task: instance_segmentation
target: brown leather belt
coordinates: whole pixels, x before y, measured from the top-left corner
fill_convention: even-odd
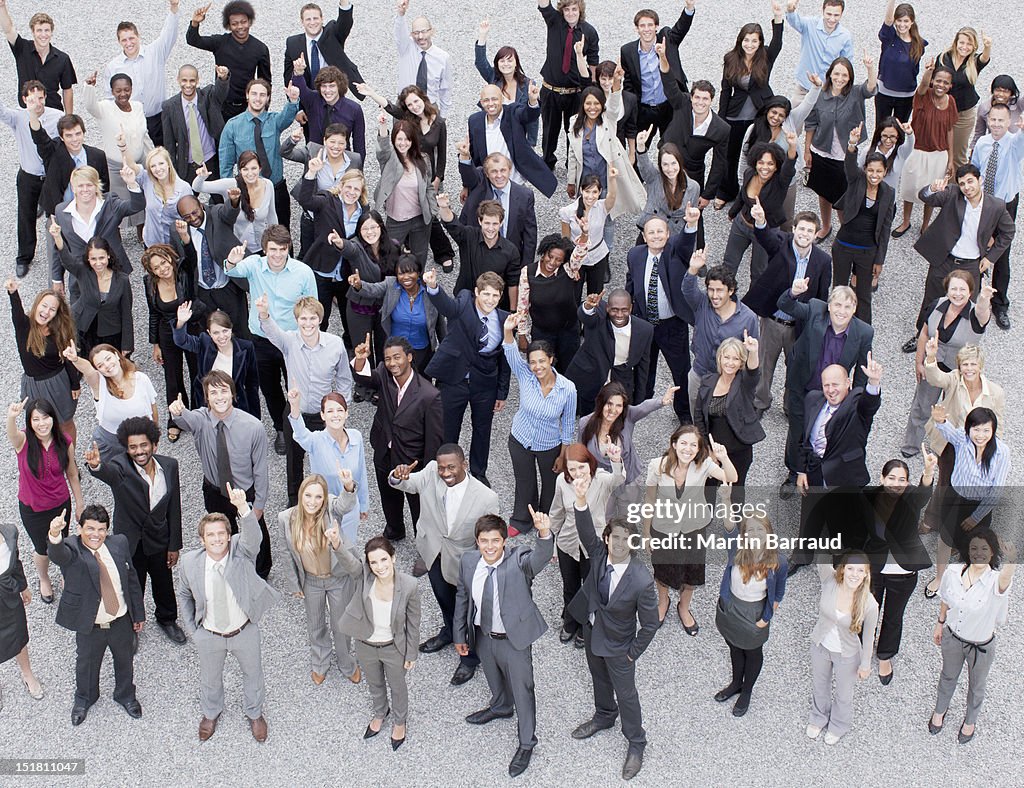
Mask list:
[[[208,632],[226,639],[232,638],[236,636],[242,632],[251,622],[247,620],[247,622],[237,629],[231,632],[225,633],[220,633],[207,629]]]
[[[563,95],[572,95],[581,92],[582,88],[576,87],[562,87],[554,86],[544,81],[542,83],[543,87],[555,93]]]

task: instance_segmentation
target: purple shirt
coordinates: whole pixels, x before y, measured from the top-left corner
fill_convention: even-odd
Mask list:
[[[340,97],[332,107],[323,99],[319,92],[308,87],[305,80],[297,79],[293,83],[300,88],[300,101],[302,108],[306,113],[310,142],[323,143],[324,131],[329,124],[342,122],[350,132],[349,148],[362,156],[365,162],[365,123],[361,105],[345,96]]]
[[[829,365],[838,364],[845,346],[848,334],[848,329],[837,335],[830,322],[826,329],[822,345],[822,349],[815,374],[808,383],[807,391],[818,389],[821,384],[821,374]]]

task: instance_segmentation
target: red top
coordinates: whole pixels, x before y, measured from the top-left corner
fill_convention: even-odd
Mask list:
[[[955,100],[950,95],[947,108],[943,111],[936,108],[930,93],[916,94],[913,100],[913,112],[911,124],[915,135],[914,149],[927,152],[948,151],[948,134],[957,122],[958,112]]]
[[[38,477],[28,463],[28,445],[27,441],[17,454],[18,476],[18,500],[36,512],[40,512],[55,508],[70,500],[70,493],[65,473],[60,466],[55,443],[51,441],[50,447],[42,451],[41,473]],[[63,434],[68,445],[73,444],[69,435]]]

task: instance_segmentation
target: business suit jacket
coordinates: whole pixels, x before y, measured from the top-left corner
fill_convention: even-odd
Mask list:
[[[865,208],[867,181],[864,172],[858,165],[858,150],[850,151],[848,146],[844,164],[848,188],[836,205],[836,209],[842,212],[845,224],[851,221]],[[894,212],[896,198],[895,189],[883,180],[878,187],[877,197],[878,213],[875,228],[875,242],[876,252],[873,264],[882,266],[885,262]]]
[[[803,401],[805,392],[817,367],[826,330],[830,323],[827,302],[815,298],[805,303],[794,301],[788,288],[778,297],[777,307],[803,323],[803,330],[795,343],[787,365],[786,388],[798,396],[799,402]],[[853,370],[853,386],[862,386],[866,384],[866,376],[861,367],[867,363],[867,354],[871,349],[873,338],[873,327],[854,316],[848,327],[846,342],[838,364],[849,370]]]
[[[783,42],[784,23],[772,21],[772,38],[766,47],[768,76],[764,84],[757,83],[751,76],[749,87],[745,90],[739,85],[722,78],[718,112],[722,118],[735,117],[740,114],[747,98],[750,98],[756,110],[760,110],[766,102],[772,98],[775,94],[769,82],[772,70],[776,60],[781,51]]]
[[[360,375],[354,379],[381,394],[370,430],[370,443],[374,450],[374,459],[378,467],[389,472],[398,464],[411,464],[414,460],[424,465],[434,458],[443,441],[443,424],[440,394],[436,388],[413,368],[411,373],[414,377],[404,395],[400,406],[396,405],[398,389],[394,379],[381,362],[368,376]],[[380,464],[389,454],[391,463],[388,468]]]
[[[347,297],[351,302],[365,305],[380,304],[380,320],[385,336],[392,336],[392,314],[406,296],[404,291],[397,283],[396,277],[388,276],[381,282],[369,282],[362,280],[360,289],[350,288]],[[425,289],[423,302],[427,333],[431,349],[436,350],[440,340],[444,335],[444,320],[440,316],[432,300],[426,296]]]
[[[760,369],[756,368],[752,370],[744,366],[734,380],[726,397],[726,420],[740,442],[747,445],[752,445],[761,441],[767,436],[761,424],[761,417],[754,405],[754,397],[760,378]],[[709,408],[720,374],[715,372],[702,376],[696,399],[696,409],[693,414],[694,424],[705,437],[710,434]]]
[[[859,385],[850,392],[825,426],[826,448],[823,457],[819,458],[812,449],[814,425],[826,401],[822,391],[809,391],[805,397],[804,430],[800,454],[800,470],[811,477],[811,484],[817,486],[823,483],[829,487],[862,487],[867,485],[871,478],[866,466],[866,445],[874,417],[881,404],[880,394],[872,395]]]
[[[763,185],[758,198],[764,210],[767,224],[771,227],[779,227],[789,218],[786,214],[785,207],[786,195],[795,175],[796,158],[790,158],[787,152],[783,159],[783,165],[775,175]],[[748,166],[743,172],[741,190],[729,208],[727,216],[731,220],[741,213],[745,206],[744,196],[749,185],[756,174],[756,170]]]
[[[263,539],[259,523],[251,511],[238,521],[239,533],[231,537],[224,577],[242,610],[253,623],[257,624],[268,609],[281,598],[281,594],[256,574],[255,562]],[[177,598],[182,614],[182,621],[188,633],[194,635],[205,616],[206,598],[205,593],[206,549],[201,547],[184,554],[179,563]]]
[[[258,371],[254,344],[249,340],[232,337],[232,375],[236,390],[235,404],[242,410],[256,417],[261,418]],[[182,349],[197,356],[197,374],[192,383],[192,408],[197,409],[206,404],[202,384],[202,380],[212,369],[218,353],[217,347],[208,333],[204,331],[196,336],[187,332],[187,327],[177,328],[176,323],[173,329],[174,343]]]
[[[791,287],[796,275],[796,257],[792,246],[793,235],[767,226],[763,228],[755,228],[755,238],[766,252],[769,258],[765,271],[751,286],[742,299],[743,303],[761,317],[770,318],[778,309],[778,298]],[[802,303],[808,303],[812,298],[827,302],[832,276],[832,262],[830,256],[816,244],[812,245],[805,276],[810,279],[808,290],[796,299]]]
[[[407,493],[419,495],[420,511],[416,539],[417,550],[428,569],[441,555],[441,571],[446,581],[453,586],[458,584],[458,569],[461,556],[475,547],[475,524],[480,517],[487,514],[499,514],[499,499],[495,492],[472,476],[467,474],[468,486],[463,496],[450,534],[448,529],[444,497],[448,487],[438,475],[436,460],[432,460],[422,469],[410,474],[409,479],[392,486]]]
[[[507,186],[509,191],[505,238],[515,245],[521,252],[521,263],[523,267],[533,264],[536,251],[538,234],[534,192],[527,187],[510,181]],[[470,190],[459,216],[459,221],[466,226],[478,226],[477,211],[480,203],[486,200],[493,200],[493,188],[484,175],[482,167],[459,161],[459,170],[463,186]]]
[[[500,345],[489,357],[482,356],[479,348],[480,320],[477,313],[473,291],[463,290],[454,299],[440,287],[436,294],[428,296],[440,314],[447,319],[447,334],[440,344],[425,371],[427,376],[449,385],[456,385],[463,381],[472,369],[484,376],[495,377],[497,400],[505,400],[508,395],[511,371]],[[510,312],[497,308],[496,312],[499,324],[503,325]]]
[[[283,158],[303,165],[303,178],[308,171],[308,163],[311,158],[320,157],[323,152],[323,144],[311,142],[296,143],[290,135],[281,141],[281,154]],[[364,159],[359,153],[351,150],[344,151],[350,162],[347,170],[363,170]],[[301,181],[293,187],[291,194],[294,199],[298,200],[298,192],[301,185]]]
[[[29,638],[23,600],[20,594],[28,588],[23,566],[19,556],[17,541],[18,532],[14,523],[0,523],[0,539],[6,543],[11,555],[10,564],[0,567],[0,662],[5,662],[14,657],[27,645]]]
[[[687,79],[680,60],[679,47],[692,26],[693,14],[689,14],[684,10],[671,28],[665,26],[658,32],[657,40],[666,44],[666,54],[670,67],[670,72],[682,91],[687,91]],[[641,70],[638,50],[639,38],[623,45],[620,50],[620,63],[625,72],[623,80],[623,89],[635,95],[639,101],[642,96],[642,85]]]
[[[382,215],[386,215],[386,205],[388,200],[404,173],[404,166],[393,149],[389,137],[377,135],[377,157],[380,168],[380,176],[374,194],[374,202],[377,209]],[[433,174],[429,158],[424,154],[421,159],[426,163],[425,172],[415,169],[417,179],[418,197],[422,220],[427,224],[431,223],[438,212],[435,189],[432,182]]]
[[[39,201],[46,215],[53,215],[60,203],[64,201],[64,193],[70,181],[71,174],[75,168],[75,163],[62,141],[51,137],[41,125],[40,129],[31,130],[32,139],[45,168],[45,177]],[[101,183],[102,191],[105,195],[110,190],[108,165],[106,155],[101,149],[88,145],[83,145],[87,165],[93,167],[98,171]]]
[[[930,187],[926,186],[919,193],[919,197],[925,205],[944,208],[914,245],[915,250],[927,260],[931,267],[943,263],[959,239],[966,208],[966,199],[954,183],[941,192],[929,194]],[[1005,208],[1005,203],[999,198],[986,194],[983,199],[977,237],[977,243],[983,257],[993,261],[998,260],[1009,248],[1015,233],[1015,225]],[[992,246],[987,248],[991,240]]]
[[[494,572],[494,582],[502,618],[510,645],[519,650],[526,650],[549,628],[532,596],[532,584],[536,575],[548,565],[553,554],[554,544],[553,534],[546,539],[537,538],[532,548],[521,546],[510,548],[506,546],[503,560]],[[472,592],[473,577],[481,557],[479,552],[469,551],[462,555],[459,567],[458,586],[453,624],[453,638],[456,643],[465,643],[474,648],[476,640],[475,620],[477,611]]]
[[[551,197],[557,189],[557,180],[554,174],[546,165],[527,140],[526,125],[540,117],[540,107],[518,104],[511,104],[504,107],[500,122],[500,128],[514,166],[521,176],[547,197]],[[486,142],[486,116],[482,110],[471,114],[468,120],[468,134],[470,141],[470,155],[473,166],[481,168],[488,154]]]
[[[662,138],[663,142],[671,142],[677,145],[683,154],[686,175],[701,184],[701,197],[710,200],[714,199],[727,171],[728,147],[730,132],[730,125],[713,111],[706,134],[694,135],[692,107],[689,94],[681,89],[671,73],[662,72],[662,83],[667,97],[674,111],[672,119]],[[713,151],[712,166],[705,179],[705,161],[708,151]]]
[[[188,178],[191,153],[187,122],[182,107],[182,95],[180,91],[162,103],[161,120],[164,144],[171,157],[174,168],[180,178]],[[216,78],[211,84],[198,88],[195,101],[198,113],[214,145],[214,155],[217,155],[217,145],[225,122],[222,113],[222,106],[227,96],[230,80]]]
[[[394,579],[394,596],[392,601],[390,625],[395,647],[406,662],[415,662],[418,657],[421,606],[417,579],[403,572],[396,571]],[[342,615],[338,625],[339,631],[365,642],[374,632],[373,604],[371,596],[375,580],[373,572],[356,558],[355,565],[357,584],[356,591]]]
[[[338,67],[346,76],[350,85],[365,82],[358,69],[345,52],[345,45],[353,27],[353,15],[354,7],[350,4],[348,8],[339,8],[337,19],[328,21],[324,24],[321,36],[318,41],[318,47],[321,57],[321,66],[332,65]],[[309,56],[306,51],[306,41],[305,32],[289,36],[286,40],[283,80],[285,87],[291,82],[294,73],[293,61],[303,54],[307,62],[307,69],[302,76],[311,88]],[[364,97],[360,94],[356,93],[359,99]]]
[[[605,541],[596,534],[589,509],[575,511],[578,532],[589,557],[590,570],[580,589],[569,604],[568,611],[580,624],[587,625],[592,614],[594,618],[590,644],[592,653],[601,657],[616,657],[627,656],[634,661],[640,657],[650,644],[660,625],[656,589],[653,577],[637,555],[632,556],[624,573],[607,603],[601,601],[600,580],[606,570],[608,556]]]
[[[125,250],[120,236],[120,222],[126,217],[145,209],[145,197],[141,192],[129,192],[129,201],[124,201],[114,194],[106,194],[96,222],[95,236],[103,237],[110,245],[120,270],[128,274],[133,270],[130,259]],[[61,231],[68,256],[74,259],[84,259],[89,238],[82,239],[75,230],[72,216],[64,211],[71,202],[67,201],[57,205],[53,215]],[[61,256],[55,254],[51,267],[51,279],[55,282],[64,281],[64,269]],[[49,177],[44,180],[44,189]]]
[[[329,275],[336,269],[341,251],[327,240],[331,232],[336,230],[341,235],[345,235],[344,207],[340,197],[325,191],[317,191],[316,180],[303,177],[296,188],[298,202],[305,209],[311,212],[313,216],[314,240],[304,255],[304,262],[317,272]],[[421,197],[424,191],[425,180],[420,177]],[[377,203],[381,208],[384,202]]]
[[[121,350],[131,352],[135,350],[131,283],[127,274],[117,271],[113,272],[106,299],[101,301],[98,281],[95,272],[79,258],[69,255],[69,248],[67,244],[58,252],[61,264],[77,280],[80,295],[71,305],[71,311],[80,334],[84,334],[98,317],[97,332],[99,336],[121,335]]]
[[[305,591],[306,574],[301,556],[295,548],[292,539],[291,518],[297,507],[291,507],[279,512],[278,519],[280,530],[288,547],[289,560],[286,564],[287,584],[291,592]],[[361,563],[360,556],[353,546],[342,541],[341,546],[335,551],[328,541],[328,547],[330,554],[331,574],[335,579],[342,580],[347,584],[352,573],[351,567],[354,560],[357,570]],[[340,523],[344,515],[357,506],[357,491],[347,492],[343,487],[341,495],[328,494],[328,505],[331,515]]]
[[[662,287],[667,295],[675,315],[692,326],[695,318],[692,309],[682,295],[682,284],[696,240],[696,233],[681,232],[671,237],[668,244],[660,257],[659,266],[659,279]],[[647,313],[647,295],[646,264],[649,251],[645,243],[632,248],[627,254],[625,288],[631,295],[633,302],[633,315],[649,321]]]
[[[48,557],[61,568],[64,579],[64,590],[61,595],[55,621],[58,625],[81,634],[90,633],[93,629],[101,601],[99,569],[97,559],[89,549],[83,545],[78,535],[63,540],[58,544],[48,543]],[[126,538],[119,534],[109,534],[104,543],[116,564],[127,613],[133,623],[145,622],[145,609],[142,591],[137,574],[132,564],[132,551]]]
[[[223,266],[231,250],[240,243],[234,232],[234,225],[238,217],[239,207],[232,207],[229,203],[203,205],[206,216],[205,234],[212,258],[217,265]],[[171,232],[170,237],[171,245],[179,255],[179,259],[184,259],[190,254],[194,270],[198,273],[198,264],[199,250],[192,249],[191,234],[188,243],[183,244],[177,232]]]
[[[613,366],[615,355],[615,342],[614,331],[604,302],[600,302],[592,315],[586,315],[582,305],[578,308],[578,318],[583,326],[584,340],[565,372],[566,376],[575,383],[577,390],[577,410],[580,415],[592,412],[597,393],[608,379],[621,383],[625,387],[631,402],[641,401],[646,388],[650,357],[650,349],[654,331],[653,326],[645,320],[634,315],[630,315],[630,339],[627,359],[624,364]]]
[[[163,470],[168,491],[151,511],[149,500],[149,487],[136,469],[134,461],[125,454],[119,454],[102,463],[98,469],[89,468],[92,474],[110,486],[114,499],[114,510],[112,518],[113,531],[126,537],[132,556],[141,542],[145,556],[180,551],[182,546],[181,519],[181,506],[178,461],[170,457],[154,454],[153,458]]]

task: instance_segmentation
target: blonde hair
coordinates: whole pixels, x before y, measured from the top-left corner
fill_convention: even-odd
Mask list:
[[[846,567],[852,563],[863,564],[865,571],[865,575],[859,587],[854,592],[852,602],[850,632],[854,634],[861,634],[864,618],[864,613],[868,597],[872,595],[870,590],[871,582],[871,567],[866,555],[855,552],[846,554],[834,571],[835,582],[841,587],[844,581]]]
[[[984,353],[981,347],[975,344],[966,344],[957,352],[956,359],[957,366],[968,360],[977,360],[980,370],[984,368]]]
[[[300,486],[297,496],[298,501],[289,519],[289,536],[291,544],[300,556],[305,549],[317,553],[327,550],[327,540],[324,532],[329,520],[329,487],[324,477],[319,474],[311,474],[305,478]],[[307,488],[315,484],[321,485],[324,497],[320,509],[312,516],[307,515],[302,504],[303,495]]]
[[[745,518],[739,527],[740,546],[736,553],[733,565],[739,568],[742,581],[747,584],[752,578],[763,581],[770,571],[777,571],[779,566],[778,548],[770,548],[763,544],[756,550],[749,545],[747,538],[749,524],[755,523],[761,526],[767,535],[773,534],[774,530],[768,517],[756,515]]]
[[[338,183],[326,191],[336,196],[340,194],[343,186],[349,182],[357,178],[362,181],[362,187],[359,199],[359,204],[364,207],[368,205],[369,201],[366,183],[366,178],[361,170],[353,169],[348,169],[342,176]]]
[[[166,148],[161,146],[155,148],[146,155],[144,162],[144,166],[147,173],[151,178],[154,191],[164,205],[173,199],[177,177],[170,155]],[[167,181],[166,186],[158,181],[152,174],[151,167],[153,162],[158,158],[164,160],[168,167]]]
[[[76,168],[71,174],[70,179],[70,183],[73,188],[76,182],[86,181],[91,182],[99,191],[102,188],[99,173],[94,167],[87,165]]]
[[[717,350],[716,355],[717,372],[722,373],[722,359],[727,351],[732,351],[736,353],[745,366],[748,356],[748,352],[746,348],[740,340],[734,337],[729,337],[722,341]]]
[[[974,50],[965,60],[964,73],[971,85],[975,84],[979,74],[977,63],[978,57],[979,37],[977,32],[973,27],[966,26],[959,29],[955,35],[952,43],[948,50],[944,53],[949,56],[950,65],[955,69],[955,64],[954,57],[956,53],[958,39],[962,35],[969,38],[973,43]]]

